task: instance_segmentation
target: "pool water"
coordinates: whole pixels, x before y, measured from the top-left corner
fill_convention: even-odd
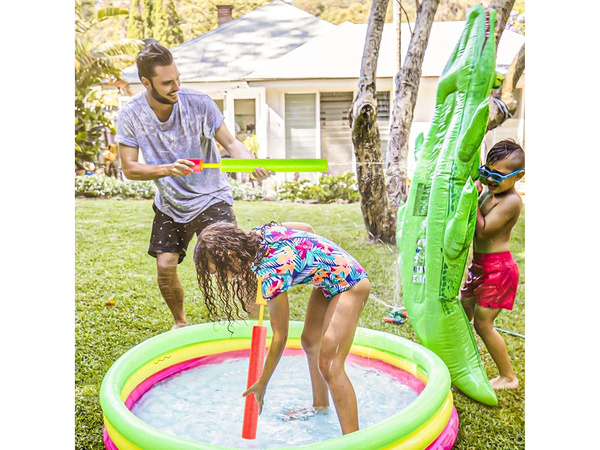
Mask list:
[[[312,404],[311,386],[307,362],[304,353],[282,357],[269,383],[262,412],[259,417],[257,436],[255,440],[246,440],[241,437],[244,408],[242,393],[246,390],[248,367],[248,357],[226,359],[217,364],[207,364],[183,371],[155,384],[133,405],[132,412],[147,424],[164,432],[178,437],[209,444],[241,448],[266,448],[305,445],[341,436],[340,426],[331,397],[329,410],[321,414],[308,413],[291,420],[286,413],[297,408],[310,408]],[[394,367],[395,376],[377,368],[360,364],[360,358],[350,355],[346,362],[346,372],[351,380],[357,396],[360,428],[365,428],[380,422],[402,410],[414,400],[420,391],[417,383],[401,383],[401,379],[411,380],[411,376]]]

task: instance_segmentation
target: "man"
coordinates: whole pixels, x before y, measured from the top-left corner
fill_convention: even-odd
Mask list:
[[[158,188],[153,207],[155,214],[148,253],[157,258],[157,280],[160,291],[174,318],[173,330],[186,325],[183,287],[177,273],[177,265],[183,261],[190,239],[212,223],[222,221],[235,223],[231,188],[226,174],[214,169],[192,174],[193,163],[187,158],[202,158],[204,162],[220,163],[220,156],[213,139],[217,140],[232,158],[252,158],[251,154],[228,130],[223,122],[224,118],[214,101],[201,92],[180,86],[180,75],[170,50],[153,42],[139,53],[136,60],[139,77],[146,91],[132,98],[119,112],[116,139],[118,143],[122,169],[127,178],[133,180],[154,180]],[[258,167],[253,174],[261,181],[273,173]],[[141,148],[145,163],[140,163],[137,158]]]

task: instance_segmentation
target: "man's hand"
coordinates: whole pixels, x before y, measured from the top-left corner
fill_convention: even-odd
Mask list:
[[[254,393],[259,409],[259,415],[261,414],[264,402],[264,397],[266,389],[266,385],[263,385],[260,380],[251,386],[248,390],[243,393],[243,398],[250,394]]]
[[[189,176],[193,172],[194,162],[184,159],[177,159],[176,161],[168,166],[168,175],[174,177],[178,177]]]
[[[267,178],[275,174],[276,173],[270,170],[267,170],[261,167],[259,167],[255,169],[255,171],[251,174],[260,182],[261,182]]]

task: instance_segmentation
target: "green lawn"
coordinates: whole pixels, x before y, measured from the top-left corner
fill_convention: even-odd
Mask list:
[[[133,346],[171,328],[171,315],[160,295],[155,279],[155,259],[146,254],[153,214],[150,201],[76,200],[76,258],[75,365],[76,449],[102,449],[102,415],[98,397],[102,379],[113,362]],[[262,202],[236,202],[235,209],[239,225],[246,229],[270,221],[304,221],[312,224],[316,232],[337,242],[357,258],[370,274],[373,294],[389,304],[400,304],[396,266],[397,248],[387,245],[373,245],[367,242],[359,205],[314,205]],[[498,407],[485,407],[453,389],[455,405],[460,419],[460,429],[455,449],[520,449],[525,447],[525,339],[503,334],[521,387],[516,391],[500,391]],[[498,327],[524,334],[525,321],[524,282],[524,212],[513,233],[511,249],[521,271],[521,281],[513,312],[501,312],[497,322]],[[206,311],[200,299],[190,256],[194,247],[190,244],[188,256],[181,265],[179,271],[186,294],[186,311],[189,324],[207,322]],[[389,332],[417,341],[409,322],[401,326],[387,324],[381,320],[387,309],[378,302],[370,301],[365,308],[358,326]],[[310,288],[303,286],[290,291],[291,320],[302,320]],[[496,376],[495,367],[481,340],[476,337],[489,377]],[[116,301],[116,306],[106,306],[107,301]]]

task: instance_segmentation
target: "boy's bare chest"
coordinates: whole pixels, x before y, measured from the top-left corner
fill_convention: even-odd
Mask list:
[[[499,199],[498,199],[493,195],[489,193],[484,193],[479,199],[479,204],[480,210],[483,216],[485,216],[499,203]]]

